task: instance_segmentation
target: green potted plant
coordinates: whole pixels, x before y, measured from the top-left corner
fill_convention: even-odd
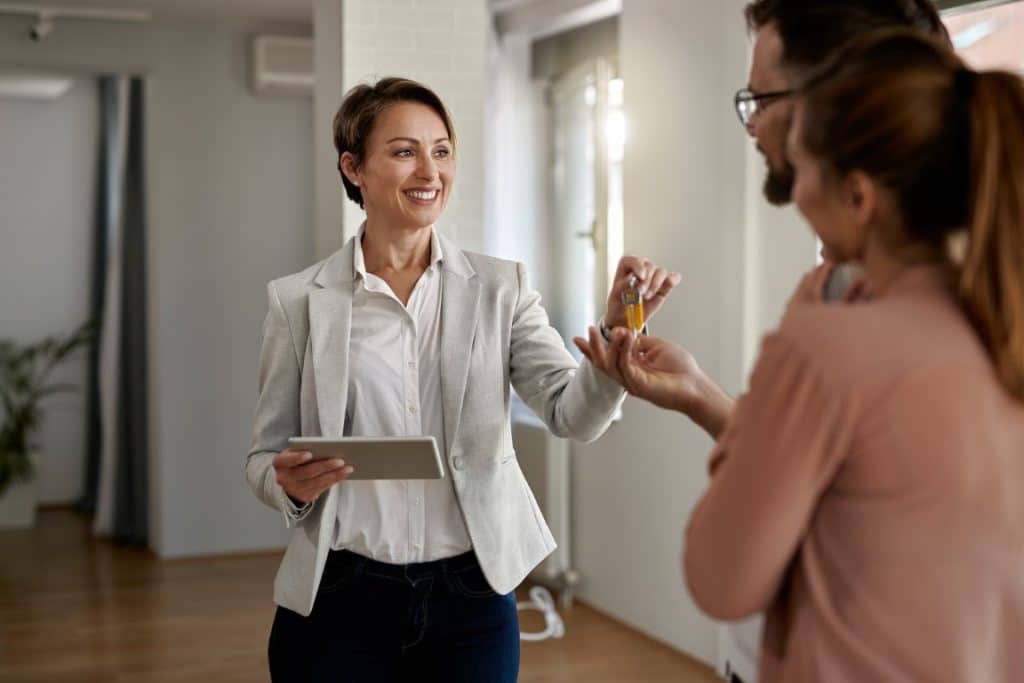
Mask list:
[[[33,439],[42,419],[41,403],[48,396],[77,389],[74,385],[50,382],[50,376],[54,369],[75,351],[91,342],[96,326],[89,320],[65,338],[51,337],[30,345],[21,345],[10,339],[0,340],[0,398],[4,421],[0,425],[0,527],[24,527],[33,525],[35,514],[35,496],[30,484],[33,472],[32,453],[34,449]]]

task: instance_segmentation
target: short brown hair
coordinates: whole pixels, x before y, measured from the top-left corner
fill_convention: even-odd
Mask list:
[[[930,0],[755,0],[746,5],[745,12],[749,30],[756,31],[771,23],[777,27],[783,46],[783,63],[787,66],[802,69],[819,64],[835,49],[857,36],[878,29],[898,27],[912,28],[948,42],[948,33],[937,10]]]
[[[339,161],[339,170],[347,196],[362,208],[364,204],[360,188],[349,181],[341,170],[340,158],[346,151],[353,155],[357,165],[363,162],[366,144],[372,132],[378,116],[391,105],[401,102],[416,102],[426,105],[436,112],[443,121],[453,148],[456,143],[455,131],[449,113],[438,95],[428,87],[411,79],[396,77],[385,77],[372,84],[360,84],[348,90],[333,120],[333,135]]]
[[[1024,127],[1024,79],[1006,71],[971,71],[945,44],[906,29],[890,29],[865,36],[849,43],[807,79],[798,96],[804,116],[799,134],[806,150],[825,165],[826,175],[841,177],[854,170],[862,171],[892,192],[898,200],[904,223],[901,238],[942,253],[950,236],[966,227],[966,253],[950,265],[957,272],[960,300],[989,352],[1003,385],[1019,400],[1024,401]]]

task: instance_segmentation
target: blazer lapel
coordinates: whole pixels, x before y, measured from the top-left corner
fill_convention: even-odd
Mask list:
[[[322,436],[339,436],[343,434],[347,400],[349,351],[353,287],[353,243],[351,239],[344,247],[327,261],[314,281],[322,288],[310,292],[308,301],[311,346],[319,420]]]
[[[454,444],[458,430],[468,376],[471,355],[479,316],[480,284],[475,272],[462,252],[453,243],[441,238],[443,258],[441,329],[441,377],[444,425],[446,442],[449,448]]]

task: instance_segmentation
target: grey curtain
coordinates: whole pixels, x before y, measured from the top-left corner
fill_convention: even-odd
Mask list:
[[[111,106],[111,99],[116,97],[111,78],[99,78],[99,90],[100,118],[96,193],[92,237],[90,309],[90,319],[97,321],[98,330],[102,327],[102,317],[106,291],[105,287],[108,257],[111,203],[111,178],[116,175],[111,166],[116,155],[112,147],[117,118],[117,107]],[[102,440],[102,427],[100,407],[99,372],[99,345],[98,336],[93,339],[88,352],[87,383],[84,391],[86,406],[86,433],[84,478],[81,497],[76,506],[79,511],[91,515],[95,513],[97,500]]]
[[[89,355],[85,482],[79,509],[97,516],[94,530],[119,542],[145,545],[148,541],[148,403],[147,358],[145,157],[144,142],[144,81],[140,78],[107,76],[100,78],[100,142],[97,207],[93,241],[91,306],[94,317],[101,322],[99,336]]]

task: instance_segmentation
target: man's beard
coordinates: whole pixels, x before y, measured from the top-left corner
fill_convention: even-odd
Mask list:
[[[795,172],[790,162],[784,161],[782,169],[777,170],[768,165],[767,172],[763,187],[764,196],[769,203],[776,206],[782,206],[790,203],[795,177]]]

